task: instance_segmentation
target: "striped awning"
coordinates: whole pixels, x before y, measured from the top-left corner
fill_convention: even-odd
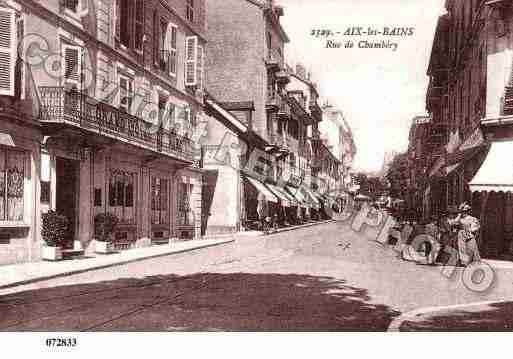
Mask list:
[[[267,188],[265,184],[254,178],[248,176],[244,176],[245,179],[262,195],[264,199],[270,202],[277,203],[278,203],[278,198]]]
[[[302,207],[307,207],[308,205],[308,201],[305,197],[303,193],[297,188],[289,186],[285,186],[286,189],[290,194],[292,196],[296,199],[298,205]]]
[[[266,185],[280,200],[282,205],[285,207],[297,206],[297,200],[283,188],[272,184],[266,183]]]
[[[502,141],[498,142],[493,142],[485,160],[477,173],[469,184],[471,192],[501,192],[513,192],[513,166],[511,163],[511,153],[513,153],[513,141]]]

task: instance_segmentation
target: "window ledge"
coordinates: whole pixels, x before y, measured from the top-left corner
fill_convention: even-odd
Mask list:
[[[25,223],[15,222],[0,222],[0,229],[5,228],[22,228],[20,229],[26,228],[30,228],[30,225]]]

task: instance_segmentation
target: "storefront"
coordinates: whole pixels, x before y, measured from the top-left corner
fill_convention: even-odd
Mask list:
[[[481,222],[481,237],[479,244],[482,255],[488,258],[513,259],[513,169],[505,165],[505,159],[510,158],[513,150],[513,140],[492,142],[488,153],[481,167],[469,184],[472,195],[473,215],[479,217]]]
[[[271,191],[264,183],[257,179],[244,173],[243,178],[244,182],[245,208],[246,212],[245,221],[245,229],[252,229],[256,230],[260,228],[261,221],[268,216],[272,217],[274,214],[278,214],[279,201],[277,196],[271,192]]]
[[[40,189],[39,184],[40,146],[41,136],[37,126],[29,123],[25,126],[21,126],[9,119],[0,118],[0,264],[9,264],[34,261],[40,260],[41,237],[40,232],[40,222],[38,214],[40,210]]]

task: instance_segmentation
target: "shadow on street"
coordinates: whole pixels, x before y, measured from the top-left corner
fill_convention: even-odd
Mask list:
[[[373,304],[366,290],[349,286],[343,281],[331,278],[291,274],[200,273],[186,276],[170,275],[123,279],[112,281],[49,288],[13,294],[0,297],[0,329],[4,331],[78,331],[82,330],[103,331],[124,331],[128,330],[149,331],[376,331],[385,330],[392,319],[400,314],[386,306]]]
[[[513,328],[513,318],[511,314],[513,311],[513,301],[506,303],[497,303],[444,312],[436,314],[424,315],[413,321],[407,321],[402,324],[400,330],[403,331],[450,331],[459,332],[464,331],[468,332],[477,331],[511,331]]]

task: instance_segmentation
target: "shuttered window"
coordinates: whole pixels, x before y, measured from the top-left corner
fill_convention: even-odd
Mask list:
[[[15,12],[9,9],[0,9],[0,95],[14,96],[14,79],[16,56],[16,31]]]
[[[171,24],[170,26],[169,33],[169,71],[170,75],[175,76],[176,76],[177,70],[177,28],[176,26]]]
[[[198,89],[202,90],[203,89],[204,75],[204,50],[203,46],[199,45],[197,49],[197,85]]]
[[[78,87],[81,77],[81,61],[82,49],[77,46],[67,45],[63,45],[63,68],[62,66],[64,72],[63,76],[66,84],[72,84]]]
[[[186,37],[186,45],[185,78],[185,86],[197,86],[197,57],[198,39],[196,36]]]

